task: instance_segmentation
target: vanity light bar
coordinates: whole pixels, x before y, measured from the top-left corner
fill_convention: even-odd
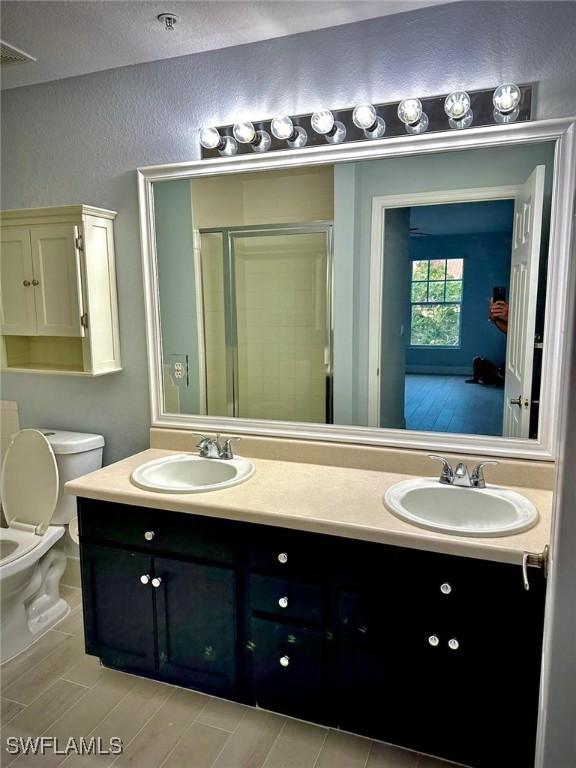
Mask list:
[[[398,102],[376,104],[362,103],[352,108],[337,110],[319,109],[313,113],[295,116],[283,115],[262,121],[243,121],[232,125],[213,127],[201,131],[201,154],[202,158],[214,158],[224,155],[274,151],[346,142],[367,141],[411,134],[418,134],[527,121],[531,119],[533,85],[506,83],[495,88],[473,91],[455,90],[446,95],[424,98],[410,96]]]

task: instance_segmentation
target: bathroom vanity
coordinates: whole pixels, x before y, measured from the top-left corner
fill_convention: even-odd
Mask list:
[[[68,491],[78,494],[86,650],[110,666],[457,761],[476,768],[527,768],[533,764],[539,686],[545,580],[542,570],[529,569],[529,591],[523,585],[520,548],[547,535],[549,491],[531,492],[545,518],[531,531],[507,539],[475,540],[418,530],[393,517],[383,508],[381,492],[400,476],[379,472],[258,460],[255,478],[245,485],[209,495],[167,495],[142,491],[129,484],[130,470],[146,459],[169,453],[151,450],[69,484]],[[365,524],[377,512],[381,523]],[[288,486],[273,481],[283,475]]]

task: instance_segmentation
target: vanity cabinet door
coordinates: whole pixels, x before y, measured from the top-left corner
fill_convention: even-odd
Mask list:
[[[326,633],[264,619],[251,619],[251,639],[249,643],[252,671],[253,698],[256,704],[262,708],[325,724],[334,724],[333,712],[333,699],[330,695],[328,685],[328,673],[330,648]]]
[[[338,724],[341,729],[389,741],[394,734],[393,724],[395,709],[395,698],[389,693],[394,668],[401,660],[390,657],[387,646],[387,637],[397,629],[388,623],[389,615],[384,604],[373,591],[373,587],[367,584],[365,589],[357,592],[345,589],[337,593],[337,627],[338,655],[335,671],[339,715]]]
[[[544,593],[544,581],[541,572],[531,572],[531,591],[524,591],[520,566],[420,553],[418,569],[414,553],[409,553],[401,570],[403,599],[394,605],[395,622],[401,631],[392,634],[392,643],[387,652],[399,662],[393,666],[389,684],[395,704],[394,734],[379,737],[411,748],[478,768],[524,768],[533,765],[537,716]]]
[[[236,635],[236,578],[234,570],[230,568],[161,558],[155,558],[153,587],[156,603],[159,671],[162,676],[204,691],[234,698],[237,676]]]
[[[152,673],[155,667],[153,592],[150,582],[142,583],[141,577],[152,577],[152,558],[145,554],[92,544],[82,544],[81,552],[86,652],[99,657],[110,666]]]

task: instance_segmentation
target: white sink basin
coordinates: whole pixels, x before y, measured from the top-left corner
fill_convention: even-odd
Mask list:
[[[170,493],[195,493],[213,491],[228,488],[243,483],[251,477],[255,470],[254,465],[245,459],[241,458],[226,460],[202,458],[191,454],[178,454],[148,462],[136,468],[131,475],[131,482],[138,487],[150,491]]]
[[[539,519],[538,511],[528,499],[518,493],[496,486],[491,486],[481,489],[443,485],[437,479],[419,478],[400,482],[389,488],[384,495],[384,503],[393,514],[416,526],[449,534],[476,537],[494,537],[515,534],[533,527]]]

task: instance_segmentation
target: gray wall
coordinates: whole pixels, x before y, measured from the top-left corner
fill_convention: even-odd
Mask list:
[[[304,113],[319,106],[344,107],[363,100],[392,101],[412,92],[423,96],[446,92],[460,84],[470,89],[491,86],[503,81],[539,82],[536,113],[539,118],[576,114],[576,48],[573,37],[576,20],[576,4],[547,2],[464,2],[230,49],[98,73],[5,92],[3,97],[2,164],[2,208],[87,202],[114,209],[119,213],[115,226],[117,253],[123,373],[90,380],[62,376],[5,374],[2,397],[19,401],[22,426],[45,425],[102,432],[108,441],[104,460],[109,462],[148,446],[149,411],[135,167],[190,160],[198,157],[197,131],[202,124],[227,124],[240,116],[265,117],[277,112]]]

